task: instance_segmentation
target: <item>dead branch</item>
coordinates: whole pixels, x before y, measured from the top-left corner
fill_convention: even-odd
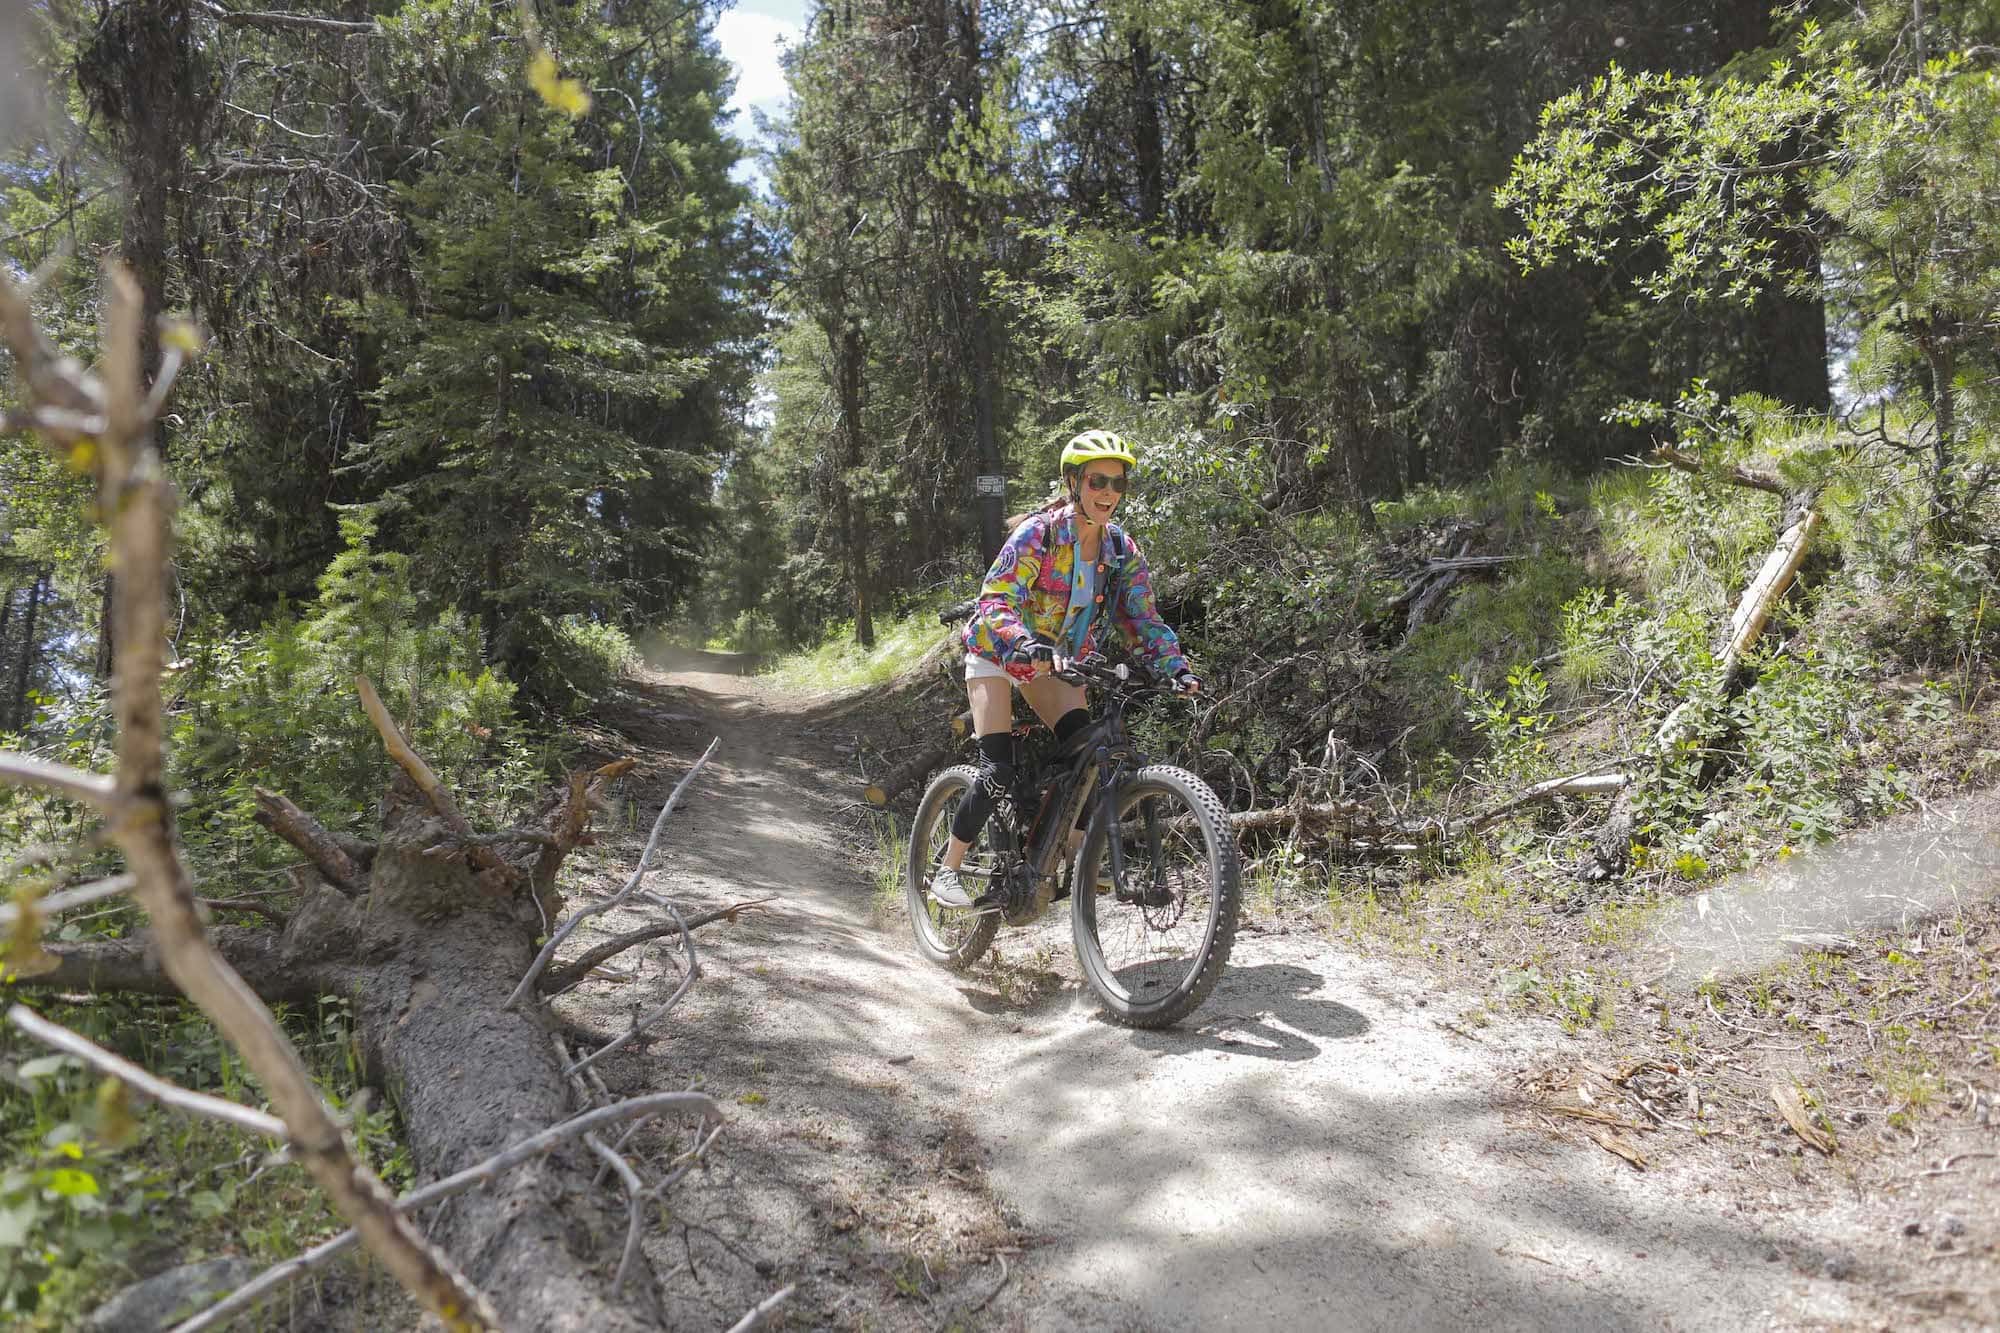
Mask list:
[[[639,1249],[644,1232],[646,1191],[644,1183],[625,1158],[593,1135],[585,1135],[585,1143],[619,1178],[626,1191],[628,1206],[628,1223],[626,1240],[612,1284],[612,1291],[615,1296],[622,1287]]]
[[[0,752],[0,784],[41,788],[104,809],[109,808],[115,801],[116,793],[112,779],[98,775],[8,752]]]
[[[58,915],[69,910],[128,893],[136,886],[136,880],[131,875],[119,875],[100,881],[47,895],[34,903],[34,910],[45,917]],[[0,928],[12,927],[19,917],[21,911],[12,903],[0,904]]]
[[[1698,456],[1669,445],[1660,445],[1653,450],[1653,455],[1674,468],[1693,474],[1715,471],[1730,483],[1783,496],[1790,495],[1790,489],[1774,474],[1732,464],[1726,471],[1714,468]]]
[[[304,853],[330,884],[351,898],[360,892],[364,877],[361,868],[329,831],[314,818],[283,795],[261,787],[254,787],[253,794],[257,808],[253,816],[255,822]]]
[[[212,17],[225,26],[239,25],[271,31],[294,29],[323,32],[341,36],[373,37],[382,35],[381,27],[373,22],[353,22],[292,13],[230,10],[208,0],[197,0],[196,8]]]
[[[1723,654],[1722,664],[1725,671],[1732,670],[1758,638],[1777,603],[1788,589],[1805,557],[1808,544],[1821,519],[1817,510],[1807,509],[1799,519],[1787,528],[1742,596],[1732,616],[1729,642]]]
[[[70,423],[52,422],[48,442],[72,462],[89,465],[97,481],[98,511],[107,517],[111,558],[113,641],[120,645],[111,693],[117,725],[117,776],[110,782],[31,761],[10,760],[0,776],[48,787],[98,804],[137,884],[134,893],[150,918],[162,968],[213,1021],[257,1077],[286,1128],[296,1156],[389,1271],[429,1310],[474,1328],[494,1328],[498,1319],[484,1297],[401,1217],[378,1177],[356,1159],[294,1048],[263,1003],[219,954],[206,934],[174,835],[174,813],[165,788],[162,680],[165,664],[165,613],[174,495],[151,436],[140,359],[142,301],[135,281],[121,268],[108,269],[99,372],[92,374],[57,354],[36,328],[26,300],[0,265],[0,325],[41,421],[46,407],[80,417],[97,408],[103,420],[86,453]],[[183,329],[164,342],[186,344],[193,339]]]
[[[73,1031],[44,1018],[24,1005],[15,1004],[8,1010],[7,1021],[37,1041],[78,1058],[145,1097],[182,1114],[218,1120],[245,1131],[284,1143],[289,1136],[284,1122],[275,1116],[223,1099],[184,1088],[157,1077]]]
[[[716,737],[673,790],[656,818],[638,864],[619,893],[606,900],[578,909],[553,933],[502,1008],[511,1009],[533,987],[561,944],[583,920],[624,904],[638,890],[657,852],[667,820],[688,785],[702,769],[719,746],[720,738]],[[689,957],[693,957],[692,943],[689,939]]]
[[[628,1119],[673,1111],[698,1111],[704,1125],[719,1128],[722,1122],[721,1107],[706,1094],[695,1092],[665,1092],[643,1096],[585,1112],[538,1133],[477,1164],[399,1198],[394,1205],[404,1213],[461,1194],[554,1149],[573,1138]],[[201,1333],[262,1302],[269,1294],[326,1265],[357,1243],[357,1234],[350,1229],[300,1255],[275,1266],[219,1302],[174,1328],[171,1333]]]
[[[1561,795],[1612,794],[1622,791],[1630,781],[1624,773],[1609,772],[1577,775],[1549,780],[1535,784],[1516,796],[1479,814],[1449,825],[1450,836],[1457,836],[1482,830],[1529,804]]]
[[[14,984],[52,992],[119,992],[181,998],[185,995],[165,968],[160,951],[152,945],[150,936],[144,934],[121,939],[46,945],[57,966],[36,976],[17,978]],[[285,954],[277,937],[266,930],[235,926],[217,926],[208,938],[233,971],[258,995],[273,1003],[308,1003],[338,984],[339,972],[302,966]]]
[[[593,1066],[596,1062],[618,1051],[661,1021],[677,1006],[700,976],[700,969],[695,953],[691,932],[685,923],[680,922],[688,963],[687,970],[678,986],[666,1002],[654,1011],[635,1021],[629,1029],[614,1040],[571,1065],[564,1073],[576,1073]]]
[[[778,1291],[760,1303],[729,1329],[727,1333],[751,1333],[764,1325],[795,1292],[797,1284],[792,1284]]]
[[[288,923],[286,915],[268,904],[252,899],[223,899],[197,898],[196,903],[209,911],[230,911],[257,915],[271,922],[278,931],[282,932]]]
[[[1314,804],[1296,800],[1292,804],[1261,810],[1232,813],[1228,819],[1237,833],[1286,829],[1301,837],[1331,837],[1343,833],[1348,845],[1358,850],[1407,855],[1484,829],[1528,805],[1562,795],[1606,794],[1623,791],[1629,780],[1625,774],[1612,772],[1572,775],[1540,782],[1480,813],[1455,820],[1414,821],[1383,813],[1365,800],[1352,799]]]
[[[583,981],[590,971],[616,955],[640,944],[679,933],[680,922],[668,921],[632,931],[596,946],[574,960],[545,972],[538,986],[546,996],[553,997]],[[739,914],[756,911],[775,899],[768,898],[738,903],[701,913],[686,920],[686,928],[691,931],[719,921],[735,922]]]
[[[521,872],[490,847],[477,845],[477,835],[449,790],[402,733],[366,675],[356,675],[356,687],[365,710],[383,740],[386,751],[418,787],[452,834],[461,839],[475,840],[467,843],[468,858],[482,871],[479,880],[485,890],[505,897],[520,880]]]

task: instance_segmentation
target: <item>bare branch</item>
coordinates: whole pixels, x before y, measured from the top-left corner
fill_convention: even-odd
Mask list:
[[[297,29],[320,31],[343,36],[373,37],[383,35],[378,24],[371,22],[354,22],[284,12],[234,11],[208,0],[197,0],[196,8],[209,15],[225,26],[247,26],[270,31]]]
[[[477,835],[449,790],[403,735],[367,676],[358,674],[354,680],[364,708],[379,733],[390,756],[410,776],[452,832],[461,838],[476,840]],[[489,847],[478,845],[476,841],[467,843],[470,857],[474,864],[511,884],[519,879],[519,872]]]
[[[480,1163],[401,1197],[394,1206],[405,1212],[461,1194],[580,1135],[632,1118],[673,1111],[698,1111],[706,1125],[721,1125],[721,1108],[711,1097],[697,1092],[655,1093],[586,1112],[534,1135]],[[357,1243],[356,1232],[349,1230],[290,1260],[278,1264],[215,1305],[175,1327],[171,1333],[195,1333],[217,1327],[294,1280],[329,1263]]]
[[[330,832],[314,818],[283,795],[261,787],[254,787],[253,794],[257,808],[253,816],[255,822],[304,853],[325,878],[336,888],[351,897],[359,892],[363,881],[362,870]]]
[[[114,803],[116,788],[113,779],[14,753],[0,752],[0,783],[43,788],[105,809]]]
[[[219,1120],[250,1133],[285,1143],[290,1138],[284,1122],[275,1116],[223,1099],[186,1089],[158,1077],[76,1033],[40,1016],[27,1006],[16,1004],[7,1013],[8,1022],[37,1041],[83,1060],[88,1065],[116,1079],[148,1099],[184,1114]]]
[[[128,893],[137,885],[132,875],[120,875],[90,884],[50,894],[36,901],[35,910],[43,915],[52,916],[76,908]],[[19,909],[12,903],[0,904],[0,928],[12,926],[19,916]]]
[[[619,1050],[664,1019],[686,995],[701,973],[696,960],[692,936],[683,922],[682,933],[688,960],[688,970],[669,999],[656,1010],[636,1020],[626,1032],[591,1054],[577,1061],[565,1070],[566,1074],[578,1073]]]
[[[676,920],[646,927],[617,937],[594,947],[573,961],[549,970],[541,977],[540,987],[546,995],[553,996],[571,988],[583,980],[590,970],[628,949],[649,941],[678,933],[682,927]],[[701,913],[686,920],[686,928],[691,931],[722,920],[735,921],[739,914],[757,910],[775,899],[768,898],[739,903]]]
[[[1783,496],[1791,495],[1791,491],[1776,474],[1751,469],[1738,465],[1733,465],[1720,475],[1734,484]],[[1654,449],[1654,455],[1675,468],[1693,474],[1711,470],[1711,466],[1699,457],[1671,446],[1661,445]]]
[[[472,826],[459,809],[453,796],[427,763],[408,741],[394,721],[367,675],[356,675],[355,685],[365,711],[379,733],[390,756],[411,778],[436,810],[456,832],[472,834]]]
[[[749,1333],[763,1326],[795,1292],[797,1284],[792,1284],[776,1292],[755,1307],[729,1329],[727,1333]]]
[[[630,1268],[638,1253],[644,1230],[646,1191],[643,1181],[622,1155],[605,1144],[593,1134],[584,1136],[589,1149],[618,1175],[626,1191],[628,1204],[628,1225],[626,1241],[612,1285],[612,1292],[615,1297],[621,1289]]]
[[[582,921],[621,905],[637,892],[657,852],[667,820],[688,785],[702,769],[719,746],[720,740],[717,736],[675,787],[656,818],[638,864],[619,893],[610,898],[577,910],[552,934],[502,1008],[511,1009],[532,989],[560,946]],[[690,961],[693,957],[691,938],[688,945]]]

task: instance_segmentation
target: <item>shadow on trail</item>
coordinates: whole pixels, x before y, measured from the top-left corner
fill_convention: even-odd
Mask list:
[[[1343,1003],[1313,996],[1326,985],[1323,975],[1287,962],[1230,967],[1203,1008],[1176,1028],[1154,1031],[1136,1030],[1131,1034],[1135,1047],[1162,1055],[1216,1051],[1284,1062],[1313,1060],[1323,1054],[1323,1047],[1311,1038],[1344,1042],[1367,1035],[1372,1025],[1364,1013]],[[1100,1021],[1115,1027],[1099,1010]]]

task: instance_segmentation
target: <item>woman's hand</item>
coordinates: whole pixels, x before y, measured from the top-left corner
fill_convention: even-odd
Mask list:
[[[1176,693],[1188,695],[1197,695],[1201,693],[1202,685],[1200,678],[1190,671],[1184,671],[1175,677],[1174,688]]]

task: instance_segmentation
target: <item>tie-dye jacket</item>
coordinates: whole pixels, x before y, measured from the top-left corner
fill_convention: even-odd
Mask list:
[[[1075,562],[1077,521],[1073,508],[1067,505],[1032,515],[1015,530],[993,562],[962,638],[967,651],[1003,667],[1016,679],[1032,678],[1032,664],[1014,659],[1014,652],[1037,639],[1055,643],[1068,613]],[[1085,640],[1084,653],[1097,650],[1106,620],[1115,626],[1136,656],[1157,675],[1169,678],[1189,669],[1175,632],[1158,616],[1146,562],[1136,542],[1116,524],[1107,524],[1100,553],[1097,604]]]

